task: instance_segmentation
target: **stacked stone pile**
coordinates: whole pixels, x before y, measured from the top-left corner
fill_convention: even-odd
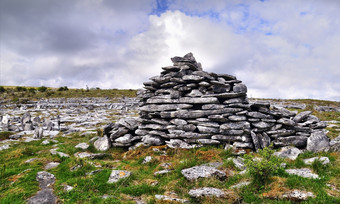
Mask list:
[[[209,73],[202,70],[201,64],[197,62],[190,52],[183,57],[177,57],[171,58],[174,66],[162,67],[161,75],[150,78],[152,80],[144,83],[145,89],[137,93],[140,100],[140,119],[122,119],[119,123],[106,127],[106,135],[109,136],[114,146],[131,146],[135,144],[156,145],[161,145],[166,143],[170,146],[189,148],[193,146],[211,144],[231,144],[237,148],[244,148],[257,149],[266,147],[272,143],[276,146],[287,146],[291,145],[302,148],[306,147],[308,139],[313,132],[326,127],[326,123],[322,122],[309,111],[302,112],[298,114],[283,108],[272,106],[267,102],[259,102],[249,103],[247,97],[247,87],[233,75]]]

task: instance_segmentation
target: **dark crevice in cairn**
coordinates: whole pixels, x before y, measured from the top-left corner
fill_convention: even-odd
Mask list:
[[[161,75],[150,78],[152,80],[144,83],[145,89],[138,91],[140,118],[124,118],[114,124],[110,124],[105,127],[104,131],[111,140],[112,146],[133,147],[141,145],[161,145],[166,144],[170,147],[189,148],[205,145],[231,144],[235,149],[251,149],[255,150],[266,147],[273,143],[275,147],[290,146],[305,148],[307,144],[307,140],[313,131],[322,130],[327,124],[319,121],[317,117],[313,116],[309,110],[298,114],[283,108],[272,106],[267,102],[259,102],[249,103],[247,97],[247,87],[233,75],[209,73],[202,70],[201,64],[197,63],[191,52],[183,57],[171,57],[174,66],[162,67]]]

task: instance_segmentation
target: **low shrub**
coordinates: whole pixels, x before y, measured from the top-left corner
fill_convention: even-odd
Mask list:
[[[275,151],[272,149],[267,147],[259,151],[258,154],[259,157],[255,157],[255,156],[251,154],[245,155],[245,164],[247,168],[248,172],[248,173],[252,179],[252,184],[259,190],[266,187],[265,186],[270,182],[271,175],[272,176],[279,172],[280,166],[282,159],[275,156],[273,154]]]

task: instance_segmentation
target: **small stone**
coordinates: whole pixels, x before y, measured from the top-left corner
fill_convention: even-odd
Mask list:
[[[339,136],[334,139],[330,141],[330,150],[335,152],[340,151],[340,136]]]
[[[240,157],[236,157],[238,158],[233,158],[232,160],[236,168],[237,168],[241,170],[245,170],[246,168],[246,167],[244,163],[244,159]]]
[[[10,145],[6,144],[1,146],[0,147],[0,151],[5,150],[10,148]]]
[[[226,178],[226,174],[224,172],[212,167],[206,166],[197,166],[193,167],[181,170],[182,175],[187,179],[190,180],[195,180],[199,178],[207,178],[212,176],[216,176],[217,178],[222,179]]]
[[[294,147],[283,147],[280,152],[275,152],[274,155],[278,157],[291,159],[292,160],[296,160],[296,159],[301,152],[298,148]]]
[[[306,165],[311,165],[314,161],[318,160],[324,165],[329,164],[330,162],[329,158],[327,157],[315,157],[306,159],[303,160]]]
[[[64,186],[64,191],[68,192],[74,189],[72,188],[74,187],[64,184],[66,185],[62,185]]]
[[[315,196],[312,192],[308,192],[297,190],[292,190],[294,191],[287,192],[283,194],[283,198],[287,198],[289,200],[296,202],[305,201],[309,199],[307,198],[315,198]]]
[[[155,198],[158,200],[173,202],[178,203],[176,202],[185,203],[189,203],[189,200],[188,200],[177,198],[172,197],[163,195],[155,195]]]
[[[39,158],[33,158],[26,160],[25,163],[30,163],[38,159]]]
[[[192,189],[189,191],[189,195],[192,197],[197,198],[206,196],[209,197],[219,197],[217,198],[223,197],[225,196],[225,192],[219,189],[210,187],[204,187],[202,188]]]
[[[111,143],[108,137],[106,136],[102,137],[101,137],[94,142],[94,146],[97,150],[102,151],[106,151],[111,147]]]
[[[167,174],[171,172],[172,171],[167,169],[165,170],[161,170],[154,173],[154,176],[157,176]]]
[[[286,169],[285,171],[289,174],[291,174],[299,176],[306,178],[309,178],[316,179],[320,177],[316,174],[312,173],[312,171],[310,169],[306,168],[303,168],[299,169]]]
[[[78,148],[84,150],[88,149],[89,145],[90,144],[84,143],[80,143],[76,145],[75,148]]]
[[[39,183],[39,186],[42,188],[46,188],[55,183],[55,176],[52,174],[48,172],[44,171],[41,171],[37,173],[36,179]]]
[[[48,163],[45,167],[45,170],[49,170],[50,169],[55,168],[61,164],[58,162],[52,162]]]
[[[146,156],[143,161],[142,164],[145,164],[151,162],[152,158],[151,156]]]
[[[57,152],[59,151],[56,152],[58,156],[59,155],[61,157],[67,157],[65,158],[71,157],[67,154],[62,152]]]
[[[115,183],[119,181],[120,179],[127,178],[131,175],[131,172],[123,170],[112,170],[112,171],[109,178],[108,183]]]
[[[230,188],[237,189],[241,188],[241,187],[249,185],[251,183],[248,181],[245,181],[241,182],[230,187]]]
[[[99,173],[103,171],[103,169],[99,169],[86,173],[87,176],[89,176]]]

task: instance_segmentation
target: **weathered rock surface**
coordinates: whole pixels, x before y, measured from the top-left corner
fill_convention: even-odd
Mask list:
[[[330,150],[335,152],[339,152],[340,150],[340,136],[339,136],[334,139],[330,141]]]
[[[49,170],[50,169],[55,168],[61,164],[58,162],[52,162],[48,163],[45,167],[45,170]]]
[[[189,200],[182,199],[169,196],[163,195],[155,195],[155,197],[157,200],[166,201],[173,202],[178,203],[176,202],[183,203],[189,203]]]
[[[217,198],[223,197],[225,196],[225,192],[219,189],[210,187],[202,187],[204,188],[199,188],[190,190],[189,193],[190,196],[196,198],[207,196],[208,197],[219,197]]]
[[[112,170],[112,171],[109,178],[108,183],[114,183],[118,182],[121,179],[128,178],[131,174],[131,172],[123,170]]]
[[[49,172],[41,171],[37,173],[36,179],[39,183],[39,185],[41,189],[36,195],[28,199],[28,203],[31,204],[52,204],[56,203],[57,199],[58,198],[54,195],[53,190],[51,187],[55,182],[55,176]]]
[[[299,176],[306,178],[309,178],[316,179],[320,177],[316,174],[312,173],[312,171],[310,169],[306,168],[303,168],[299,169],[286,169],[285,171],[289,174],[291,174]]]
[[[305,164],[310,165],[315,161],[317,160],[319,161],[324,165],[329,164],[330,162],[329,158],[327,157],[315,157],[306,159],[303,160]]]
[[[76,145],[75,148],[79,148],[83,150],[84,150],[88,149],[89,145],[90,144],[84,143],[80,143]]]
[[[328,151],[330,147],[330,141],[328,137],[327,137],[323,131],[316,131],[315,133],[314,131],[308,139],[307,142],[307,150],[313,152]]]
[[[301,152],[298,148],[294,147],[284,147],[278,152],[274,152],[274,155],[282,158],[287,158],[292,160],[296,160],[296,159]]]
[[[111,147],[111,143],[108,137],[106,136],[102,137],[101,137],[94,142],[94,146],[97,150],[102,151],[106,151]]]
[[[224,172],[213,167],[207,166],[201,165],[203,166],[197,166],[181,170],[182,175],[187,179],[190,180],[195,180],[199,178],[207,178],[213,176],[217,177],[219,179],[224,179],[226,178],[226,174]]]
[[[311,192],[307,192],[299,190],[292,190],[294,191],[287,192],[283,194],[283,198],[285,198],[292,201],[297,202],[305,201],[309,199],[307,198],[315,198],[315,195]]]

